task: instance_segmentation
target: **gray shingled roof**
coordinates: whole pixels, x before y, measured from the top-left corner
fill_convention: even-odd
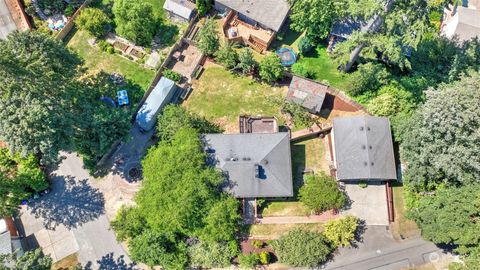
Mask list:
[[[340,117],[333,119],[333,130],[334,152],[337,180],[356,180],[363,179],[367,180],[372,179],[391,180],[396,178],[396,172],[392,139],[389,120],[384,117],[362,116],[354,116],[350,117]]]
[[[343,19],[345,20],[335,22],[330,33],[332,35],[347,39],[351,36],[354,31],[359,31],[364,32],[368,30],[372,21],[373,20],[371,20],[367,22],[355,20],[350,18]]]
[[[292,80],[290,83],[288,92],[286,98],[287,101],[296,103],[300,105],[306,109],[311,113],[315,114],[320,112],[323,103],[325,99],[326,93],[328,86],[322,84],[314,81],[296,76],[293,76]]]
[[[12,248],[11,237],[9,232],[7,231],[0,234],[0,255],[4,255],[13,253]]]
[[[288,133],[244,133],[240,134],[206,134],[202,136],[205,144],[205,149],[214,165],[225,173],[227,180],[224,189],[238,198],[273,197],[288,197],[293,196],[292,170],[291,163],[290,141]]]
[[[163,6],[164,9],[177,15],[183,18],[190,20],[195,9],[195,4],[187,0],[166,0]]]
[[[278,32],[282,26],[289,12],[290,7],[286,0],[217,0],[215,1],[246,16],[253,20],[266,26],[273,30]]]

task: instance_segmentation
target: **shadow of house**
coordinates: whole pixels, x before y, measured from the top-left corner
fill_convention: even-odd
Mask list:
[[[54,229],[59,225],[63,225],[69,229],[78,227],[83,224],[96,219],[105,212],[104,205],[104,195],[98,190],[89,185],[87,179],[79,180],[76,181],[72,176],[63,177],[55,175],[52,179],[54,187],[52,192],[44,196],[40,199],[29,204],[27,210],[37,218],[43,218],[46,229]]]

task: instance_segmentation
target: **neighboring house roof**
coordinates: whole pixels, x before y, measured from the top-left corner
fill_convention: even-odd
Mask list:
[[[290,7],[286,0],[215,0],[219,3],[242,14],[247,17],[277,32],[280,30],[289,12]]]
[[[171,102],[172,98],[175,94],[177,88],[176,87],[175,82],[165,77],[162,77],[151,92],[137,114],[136,117],[137,124],[145,131],[151,130],[156,122],[156,118],[158,114],[163,108],[166,105]]]
[[[384,117],[362,116],[353,116],[351,117],[339,117],[333,119],[333,135],[334,159],[335,161],[337,180],[358,180],[360,179],[371,180],[389,180],[396,179],[396,170],[394,156],[392,139],[389,120]]]
[[[300,105],[312,113],[319,113],[325,98],[328,86],[322,84],[314,81],[296,76],[293,76],[286,98],[287,101],[293,102]]]
[[[354,31],[359,31],[364,32],[368,30],[370,26],[371,21],[367,22],[355,20],[351,18],[348,18],[341,21],[339,21],[335,22],[329,34],[334,35],[342,38],[347,39],[351,36]]]
[[[30,26],[27,19],[22,7],[19,1],[15,0],[0,0],[0,39],[4,39],[12,32],[16,30],[29,30]]]
[[[0,255],[4,255],[9,254],[13,252],[12,247],[12,243],[10,233],[7,227],[5,220],[1,219],[0,220]]]
[[[456,9],[456,14],[449,19],[446,23],[442,29],[443,34],[448,38],[457,38],[459,42],[464,42],[476,37],[480,37],[480,10],[466,7],[458,6]]]
[[[190,20],[195,9],[195,5],[191,2],[187,0],[166,0],[163,7],[164,9],[177,15],[188,20]]]
[[[275,197],[288,197],[293,196],[293,190],[291,158],[289,133],[281,133],[254,133],[232,134],[207,134],[203,135],[203,139],[206,151],[212,164],[224,172],[227,180],[224,189],[238,198]]]

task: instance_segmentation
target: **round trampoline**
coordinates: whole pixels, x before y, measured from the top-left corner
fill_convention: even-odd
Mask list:
[[[288,48],[281,48],[276,51],[276,52],[279,57],[281,61],[281,64],[286,67],[293,65],[296,61],[296,55],[295,53],[292,49]]]

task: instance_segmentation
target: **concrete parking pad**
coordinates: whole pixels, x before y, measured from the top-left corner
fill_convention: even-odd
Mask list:
[[[345,183],[345,190],[349,198],[351,203],[348,209],[342,212],[343,214],[348,215],[348,214],[356,216],[365,222],[366,225],[382,225],[389,226],[388,217],[387,201],[386,196],[385,185],[380,182],[368,182],[368,186],[366,188],[362,188],[356,183]]]

